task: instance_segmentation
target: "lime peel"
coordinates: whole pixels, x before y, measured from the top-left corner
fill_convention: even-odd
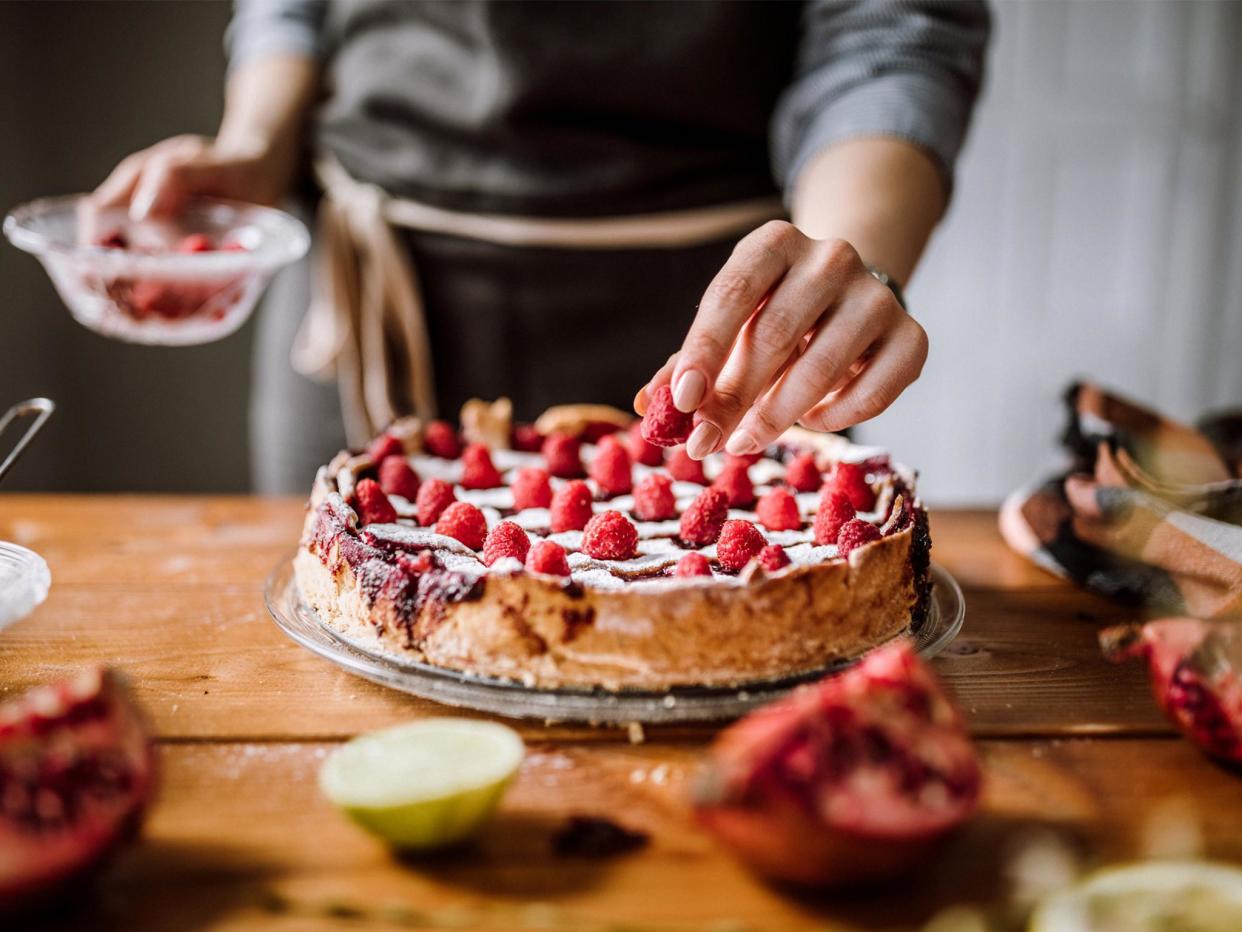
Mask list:
[[[1197,932],[1225,932],[1242,928],[1242,867],[1203,861],[1151,861],[1104,869],[1044,901],[1032,916],[1028,932],[1153,932],[1174,929],[1193,929]]]
[[[472,836],[491,817],[524,757],[524,744],[515,731],[497,723],[470,719],[432,718],[384,729],[349,741],[330,755],[320,771],[319,782],[325,795],[360,825],[401,849],[430,849],[450,845]]]

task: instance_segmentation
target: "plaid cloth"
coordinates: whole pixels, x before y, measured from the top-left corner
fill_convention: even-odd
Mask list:
[[[1202,618],[1242,617],[1242,410],[1206,418],[1196,429],[1170,420],[1088,383],[1074,384],[1065,395],[1070,420],[1061,441],[1072,457],[1071,471],[1011,495],[1001,508],[1000,529],[1008,544],[1044,568],[1099,593],[1159,614],[1189,615]]]

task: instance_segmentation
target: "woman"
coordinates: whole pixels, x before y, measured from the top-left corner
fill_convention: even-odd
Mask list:
[[[794,422],[835,431],[878,414],[919,374],[928,349],[924,331],[903,309],[895,282],[907,280],[947,201],[952,170],[979,86],[989,23],[981,3],[576,3],[241,0],[229,36],[231,64],[223,122],[215,138],[177,137],[126,158],[96,192],[100,203],[128,203],[135,216],[175,213],[187,197],[204,194],[272,204],[288,195],[310,149],[326,194],[319,207],[316,302],[306,266],[283,277],[272,290],[261,325],[252,422],[257,488],[298,492],[347,435],[355,444],[396,413],[453,413],[468,396],[511,396],[519,416],[531,417],[550,404],[586,399],[623,405],[648,376],[633,405],[641,412],[652,389],[669,382],[679,409],[698,412],[690,455],[757,450]],[[336,378],[339,395],[290,367],[290,346],[300,372]]]

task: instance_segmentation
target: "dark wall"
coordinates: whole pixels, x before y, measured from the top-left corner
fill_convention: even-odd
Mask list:
[[[242,490],[247,487],[246,409],[252,324],[222,342],[201,347],[163,349],[133,346],[101,338],[74,323],[35,260],[0,241],[0,410],[24,396],[48,395],[60,409],[4,485],[4,490]],[[123,155],[178,132],[212,132],[219,118],[224,70],[222,38],[231,10],[225,2],[52,2],[23,0],[0,3],[0,208],[6,209],[33,197],[92,189]],[[0,450],[7,449],[11,436],[0,440]]]

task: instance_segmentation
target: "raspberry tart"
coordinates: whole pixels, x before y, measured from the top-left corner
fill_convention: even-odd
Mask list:
[[[585,404],[551,409],[533,425],[511,425],[507,401],[472,402],[463,409],[461,430],[443,421],[399,420],[363,451],[343,451],[317,473],[294,566],[299,593],[323,625],[362,649],[402,657],[460,673],[541,687],[591,687],[609,690],[658,690],[687,686],[731,686],[785,679],[858,655],[922,622],[930,596],[928,519],[915,493],[915,475],[879,449],[856,446],[839,437],[793,428],[756,459],[713,455],[700,465],[686,458],[678,429],[639,429],[633,418],[615,409]]]

